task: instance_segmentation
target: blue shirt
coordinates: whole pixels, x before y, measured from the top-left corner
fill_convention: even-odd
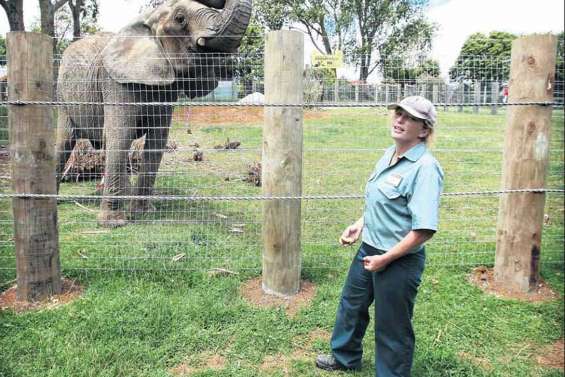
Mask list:
[[[443,172],[438,162],[430,153],[424,143],[419,143],[408,151],[392,166],[388,166],[395,151],[394,145],[387,149],[384,155],[378,162],[367,183],[365,193],[364,226],[361,239],[366,243],[378,249],[387,251],[394,246],[412,230],[428,230],[437,231],[439,218],[439,207],[440,197],[443,187]],[[409,252],[414,253],[423,249],[423,244]]]

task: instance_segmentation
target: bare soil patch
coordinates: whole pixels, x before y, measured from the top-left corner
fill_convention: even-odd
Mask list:
[[[470,277],[469,278],[470,282],[485,292],[501,298],[518,300],[532,302],[542,302],[554,300],[559,298],[559,295],[555,292],[541,279],[535,290],[529,293],[518,292],[508,289],[501,284],[496,282],[494,278],[494,269],[480,266],[472,270]]]
[[[550,345],[545,346],[539,351],[540,355],[536,357],[536,361],[541,365],[545,367],[554,368],[565,370],[565,357],[564,340],[563,338]]]
[[[316,286],[312,282],[306,281],[301,281],[300,291],[294,296],[288,298],[265,294],[262,289],[262,281],[261,276],[250,280],[241,285],[240,291],[243,298],[254,306],[259,307],[283,307],[288,315],[292,317],[296,315],[299,310],[309,305],[315,295]]]
[[[310,351],[311,352],[306,352],[302,350],[298,350],[289,355],[285,355],[281,353],[273,355],[267,355],[263,360],[259,368],[262,371],[268,372],[277,371],[282,372],[284,376],[289,376],[292,368],[291,363],[295,361],[311,362],[312,364],[314,361],[314,353]]]
[[[177,108],[173,115],[175,121],[180,122],[185,122],[190,124],[199,125],[230,124],[255,124],[263,122],[264,108],[256,106],[251,107],[206,106],[189,108],[185,107]],[[328,113],[322,110],[309,110],[304,112],[304,119],[308,120],[325,118],[329,117]]]
[[[18,313],[33,310],[53,309],[71,302],[80,297],[83,291],[83,289],[76,281],[68,279],[63,279],[62,286],[62,293],[60,294],[54,295],[45,300],[29,303],[31,302],[19,301],[16,298],[16,287],[15,285],[0,294],[0,310],[12,310]]]
[[[194,362],[186,361],[175,367],[170,369],[172,375],[181,377],[188,376],[208,370],[219,370],[224,369],[226,364],[226,360],[223,356],[219,355],[211,354],[208,352],[206,352],[193,356]]]
[[[459,352],[458,356],[463,360],[465,360],[476,366],[477,366],[487,371],[488,371],[492,370],[492,366],[489,360],[485,358],[478,357],[469,353],[465,352]]]

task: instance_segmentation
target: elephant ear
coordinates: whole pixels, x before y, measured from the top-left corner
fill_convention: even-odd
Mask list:
[[[135,83],[149,85],[169,85],[175,81],[175,73],[173,68],[166,56],[159,39],[154,36],[150,28],[140,19],[125,27],[114,36],[110,40],[102,52],[102,57],[104,66],[111,78],[120,83]]]

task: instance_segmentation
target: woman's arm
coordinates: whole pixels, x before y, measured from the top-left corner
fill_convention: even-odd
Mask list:
[[[421,229],[419,230],[412,230],[398,243],[388,251],[381,255],[367,256],[363,258],[364,268],[370,271],[379,271],[385,268],[391,262],[407,254],[408,252],[416,247],[421,245],[433,237],[435,232],[431,230]]]
[[[355,223],[347,227],[342,234],[339,240],[339,243],[344,246],[349,246],[355,243],[359,238],[362,232],[364,224],[364,219],[362,215]]]

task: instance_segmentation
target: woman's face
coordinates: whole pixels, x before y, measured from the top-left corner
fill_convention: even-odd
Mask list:
[[[401,108],[394,109],[391,131],[391,135],[395,142],[403,144],[416,144],[428,135],[429,129],[426,128],[423,120],[414,117]]]

